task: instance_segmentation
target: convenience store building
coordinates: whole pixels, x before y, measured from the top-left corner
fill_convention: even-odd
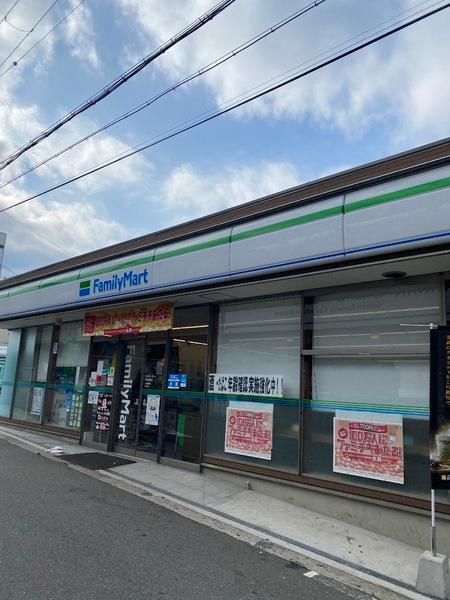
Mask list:
[[[65,433],[93,447],[233,477],[245,476],[258,489],[417,545],[426,545],[428,537],[429,475],[429,325],[448,323],[450,310],[450,139],[445,140],[293,188],[222,212],[48,266],[0,282],[0,326],[9,330],[8,350],[0,399],[0,419],[12,424]],[[446,494],[440,494],[438,508],[443,525],[443,550],[450,551],[450,503]]]

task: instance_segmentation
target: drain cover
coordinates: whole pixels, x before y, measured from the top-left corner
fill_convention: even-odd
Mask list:
[[[124,459],[113,455],[91,452],[88,453],[60,455],[59,458],[61,458],[65,461],[79,466],[93,470],[102,470],[129,464],[135,463],[136,461]]]

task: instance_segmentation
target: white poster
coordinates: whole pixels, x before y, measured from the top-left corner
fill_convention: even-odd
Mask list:
[[[225,393],[241,395],[260,396],[268,396],[281,398],[283,395],[283,377],[278,375],[241,375],[219,374],[209,374],[208,389],[209,393]]]
[[[88,382],[88,385],[92,387],[96,386],[97,380],[97,372],[95,371],[91,371]]]
[[[32,402],[31,413],[32,415],[41,416],[42,408],[44,393],[44,389],[36,386],[33,390]]]
[[[145,425],[153,425],[158,426],[159,422],[160,400],[160,395],[147,395],[147,401],[145,419]]]
[[[97,405],[98,401],[99,393],[100,392],[91,390],[91,391],[88,392],[88,398],[87,403],[93,405]]]

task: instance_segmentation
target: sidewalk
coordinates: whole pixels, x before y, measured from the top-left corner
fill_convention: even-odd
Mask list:
[[[269,542],[288,549],[369,582],[410,598],[422,599],[426,597],[414,591],[419,561],[422,550],[374,533],[252,491],[239,487],[217,477],[210,477],[150,461],[127,456],[133,463],[97,472],[114,482],[122,481],[170,500],[254,534]],[[2,424],[0,428],[0,438],[26,447],[37,452],[43,453],[56,446],[62,446],[64,455],[99,452],[80,445],[72,439],[8,427]]]

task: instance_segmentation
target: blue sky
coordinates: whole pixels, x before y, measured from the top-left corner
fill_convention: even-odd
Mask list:
[[[450,13],[449,9],[405,31],[256,102],[74,184],[0,215],[0,229],[8,234],[4,264],[18,273],[235,205],[301,183],[442,138],[450,134],[450,82],[448,72]],[[209,0],[85,0],[57,30],[3,77],[1,72],[19,57],[73,7],[79,0],[60,0],[0,71],[0,158],[16,149],[194,20],[215,3]],[[0,206],[5,206],[81,172],[210,109],[388,19],[442,4],[434,0],[328,0],[243,54],[168,96],[144,111],[0,190]],[[1,183],[198,69],[309,3],[305,0],[238,0],[223,14],[172,49],[119,90],[1,172]],[[27,31],[51,4],[51,0],[20,0],[5,22],[0,23],[0,63],[24,35],[11,25]],[[0,19],[12,5],[12,0],[0,0]]]

